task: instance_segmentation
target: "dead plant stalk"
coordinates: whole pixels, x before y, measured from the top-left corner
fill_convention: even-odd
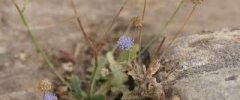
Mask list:
[[[173,38],[168,45],[165,50],[162,50],[164,51],[160,54],[164,54],[169,48],[176,39],[182,32],[187,24],[188,20],[189,21],[197,7],[197,4],[194,4],[190,12],[186,18],[182,26],[178,29],[177,33]],[[160,55],[160,59],[162,56],[163,55]]]
[[[106,29],[106,31],[105,31],[100,39],[100,41],[104,40],[105,36],[106,38],[114,24],[122,11],[127,3],[128,3],[129,0],[125,0],[125,2],[123,4],[120,8],[116,15],[115,15],[110,23],[110,24]]]
[[[140,65],[141,53],[141,48],[142,42],[141,44],[142,38],[142,27],[137,29],[140,31],[138,32],[139,36],[138,35],[139,39],[139,47],[140,47],[138,55],[138,62]],[[145,15],[146,8],[147,0],[144,0],[144,5],[142,13],[142,18],[141,19],[143,23]]]
[[[161,27],[159,34],[156,35],[158,36],[156,36],[150,41],[148,43],[142,50],[140,53],[140,54],[144,54],[142,53],[149,48],[158,38],[159,40],[159,36],[160,38],[163,34],[164,36],[164,32],[170,23],[170,21],[171,23],[174,17],[175,17],[177,13],[180,9],[184,3],[184,1],[187,1],[185,0],[181,0],[177,7],[173,13],[173,15],[172,13],[170,17],[167,21],[166,24],[163,25],[165,26]]]
[[[90,97],[91,97],[93,93],[92,94],[95,82],[96,73],[98,66],[98,52],[96,47],[92,41],[90,39],[86,33],[84,29],[81,21],[79,17],[78,18],[78,13],[75,5],[73,0],[71,0],[72,8],[73,6],[74,13],[77,19],[77,21],[81,31],[82,31],[82,35],[83,35],[86,41],[91,47],[94,51],[94,55],[95,65],[94,71],[91,77],[90,82],[90,86],[89,91]]]

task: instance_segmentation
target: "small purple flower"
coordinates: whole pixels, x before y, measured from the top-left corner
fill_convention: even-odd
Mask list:
[[[44,92],[43,100],[58,100],[57,96],[53,93],[51,92],[46,92],[45,94]]]
[[[132,47],[134,43],[132,42],[134,42],[132,38],[129,36],[124,35],[120,37],[118,41],[118,43],[119,47],[123,50],[130,50]]]

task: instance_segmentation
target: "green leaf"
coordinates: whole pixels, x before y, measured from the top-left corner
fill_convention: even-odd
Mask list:
[[[120,54],[119,61],[121,62],[130,60],[131,61],[137,58],[138,54],[137,54],[140,49],[139,44],[135,44],[129,51],[124,51]]]
[[[80,82],[77,76],[72,76],[71,79],[71,85],[72,91],[71,92],[74,97],[79,100],[83,98],[84,97],[86,97],[86,93],[83,91],[82,91],[81,87]]]
[[[98,67],[96,72],[97,73],[95,78],[96,80],[99,80],[101,77],[100,73],[102,68],[106,67],[106,66],[108,62],[107,62],[107,58],[105,56],[100,56],[98,57],[98,63],[99,65],[98,65],[99,67]],[[92,74],[95,66],[90,67],[86,70]],[[91,75],[87,75],[87,78],[90,78],[91,77]],[[92,63],[95,63],[92,61]],[[93,65],[94,65],[94,64]]]
[[[95,95],[93,96],[88,98],[87,100],[105,100],[105,97],[102,95]]]
[[[123,72],[124,70],[123,66],[119,64],[119,63],[115,61],[112,53],[110,52],[108,53],[107,54],[107,58],[109,62],[110,66],[109,64],[109,67],[111,71],[112,75],[109,79],[108,82],[109,86],[117,88],[119,88],[123,87],[125,81],[127,81],[127,75]]]

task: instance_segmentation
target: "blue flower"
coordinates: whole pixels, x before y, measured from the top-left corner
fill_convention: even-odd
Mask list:
[[[43,100],[58,100],[57,96],[53,93],[51,92],[48,92],[44,93],[44,95]]]
[[[123,50],[130,50],[132,47],[134,43],[132,42],[134,42],[132,38],[128,36],[124,35],[125,36],[121,36],[118,41],[118,43],[119,47]]]

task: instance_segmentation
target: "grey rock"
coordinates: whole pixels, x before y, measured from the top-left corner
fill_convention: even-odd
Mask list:
[[[171,79],[167,80],[172,90],[172,94],[181,96],[181,100],[240,100],[240,39],[240,29],[222,29],[217,31],[211,32],[202,32],[195,34],[187,36],[179,37],[173,44],[169,49],[163,56],[162,64],[167,69],[175,70],[171,74]],[[161,77],[157,79],[162,79]],[[161,74],[161,71],[158,73]]]

